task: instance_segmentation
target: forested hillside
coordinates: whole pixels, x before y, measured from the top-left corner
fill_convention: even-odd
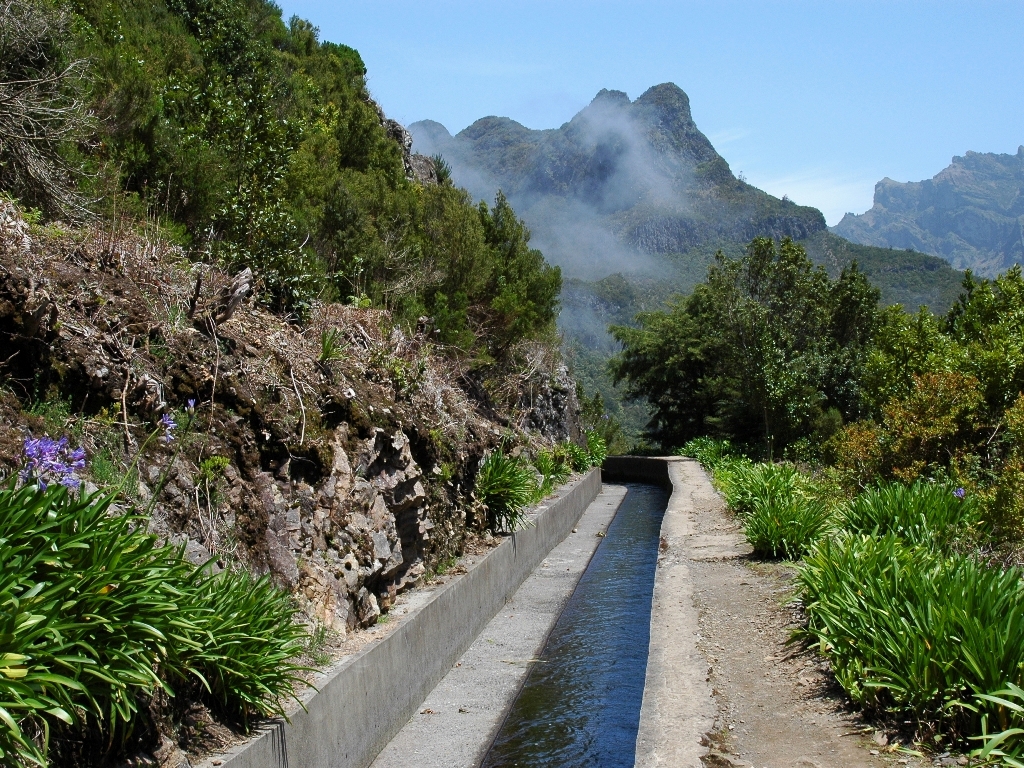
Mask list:
[[[234,270],[251,266],[262,283],[261,300],[274,309],[303,314],[315,300],[367,301],[414,322],[419,315],[432,316],[444,342],[500,355],[515,339],[544,331],[554,320],[560,278],[527,243],[522,226],[503,199],[488,209],[449,183],[417,183],[407,134],[367,95],[364,64],[353,48],[319,41],[316,28],[297,17],[285,23],[275,5],[261,0],[76,3],[68,11],[48,10],[43,3],[16,4],[8,23],[11,36],[19,23],[44,58],[34,63],[31,52],[7,66],[58,72],[70,61],[75,66],[63,79],[66,98],[92,110],[91,120],[82,112],[72,139],[61,146],[64,184],[26,171],[6,186],[50,215],[81,217],[91,213],[156,218],[169,236],[199,258]],[[422,177],[437,179],[429,160],[417,158]],[[77,192],[66,192],[72,177],[79,179]]]
[[[862,271],[850,266],[833,275],[813,263],[800,243],[758,238],[738,258],[720,254],[692,293],[663,309],[640,314],[637,325],[613,328],[624,349],[614,359],[615,377],[653,409],[647,433],[665,449],[698,459],[712,476],[757,559],[798,561],[792,572],[803,613],[794,640],[827,660],[830,676],[877,729],[874,742],[964,764],[1016,766],[1024,756],[1022,735],[1024,563],[1024,278],[1018,265],[991,280],[965,275],[956,301],[944,312],[885,305]]]
[[[0,764],[18,766],[188,765],[236,743],[267,717],[282,715],[317,670],[356,650],[407,590],[440,577],[466,550],[484,551],[524,523],[525,510],[605,455],[600,435],[582,430],[575,386],[562,363],[555,327],[562,276],[531,243],[528,230],[503,195],[479,203],[453,184],[445,164],[411,154],[409,135],[368,96],[364,64],[352,48],[319,41],[314,27],[261,0],[78,2],[0,2],[0,575]]]

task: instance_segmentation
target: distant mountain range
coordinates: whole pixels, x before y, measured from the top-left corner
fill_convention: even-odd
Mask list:
[[[441,124],[427,119],[409,126],[416,153],[442,155],[451,166],[455,181],[480,199],[492,200],[500,188],[532,229],[534,244],[571,279],[592,282],[620,272],[632,280],[664,282],[667,291],[685,292],[702,279],[717,248],[735,255],[755,236],[791,237],[804,243],[811,257],[834,273],[854,257],[883,292],[884,301],[915,307],[921,303],[943,312],[955,298],[962,276],[942,260],[901,249],[855,246],[828,230],[819,210],[767,194],[733,175],[728,164],[693,121],[688,96],[678,86],[668,83],[654,86],[632,102],[622,91],[601,90],[588,106],[558,129],[532,130],[506,117],[483,117],[454,136]],[[563,313],[563,324],[573,320]]]
[[[868,245],[912,249],[944,258],[958,269],[970,269],[983,276],[993,276],[1014,264],[1024,262],[1024,145],[1014,155],[970,152],[962,157],[954,157],[950,165],[931,179],[919,182],[901,183],[886,178],[876,184],[873,208],[861,215],[847,214],[831,231],[854,242]]]

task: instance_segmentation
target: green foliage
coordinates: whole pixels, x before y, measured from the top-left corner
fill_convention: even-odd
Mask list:
[[[568,458],[564,450],[560,446],[553,450],[545,449],[539,450],[533,460],[533,466],[541,475],[543,479],[537,490],[536,499],[540,499],[548,495],[559,485],[567,481],[571,475],[572,469],[568,462]]]
[[[595,392],[592,397],[587,397],[582,383],[577,381],[576,390],[577,398],[580,404],[580,422],[586,431],[598,433],[604,442],[607,451],[620,454],[627,453],[629,446],[626,440],[622,425],[618,418],[606,412],[604,397],[600,391]]]
[[[214,482],[222,477],[225,469],[230,465],[230,459],[223,456],[211,456],[201,461],[197,478],[198,481],[207,483]]]
[[[943,555],[923,546],[906,545],[894,532],[881,537],[853,534],[821,540],[807,556],[798,578],[808,618],[805,636],[818,643],[831,662],[838,681],[854,700],[869,709],[884,708],[938,721],[949,720],[958,710],[950,707],[958,701],[971,701],[974,695],[1001,690],[1009,683],[1020,685],[1024,655],[1024,575],[1016,569],[991,568],[964,554]],[[976,720],[963,724],[964,728],[979,726]],[[961,716],[974,720],[961,710]]]
[[[444,159],[442,155],[438,153],[431,156],[432,161],[438,184],[452,184],[452,169],[449,163]]]
[[[589,458],[589,463],[591,467],[601,467],[608,455],[608,447],[604,437],[599,431],[591,430],[585,433]]]
[[[775,496],[770,499],[756,498],[744,520],[744,532],[756,555],[775,558],[798,559],[831,529],[833,523],[831,511],[823,501],[796,493]]]
[[[226,572],[213,577],[188,562],[180,549],[161,545],[147,530],[145,517],[111,513],[112,496],[75,497],[56,484],[41,493],[31,486],[18,490],[11,485],[0,491],[0,560],[6,565],[0,577],[0,601],[3,605],[0,635],[0,751],[42,765],[46,758],[24,736],[27,723],[47,729],[55,722],[79,723],[88,718],[114,736],[128,729],[137,715],[138,694],[162,689],[172,695],[176,683],[197,680],[214,694],[223,706],[241,713],[281,714],[281,699],[292,695],[299,669],[292,660],[301,651],[302,628],[292,623],[295,607],[266,582]]]
[[[736,260],[719,253],[704,282],[688,298],[676,301],[669,310],[638,315],[639,327],[614,326],[612,330],[624,350],[611,364],[617,381],[626,381],[628,396],[646,399],[655,411],[647,432],[664,445],[677,445],[707,432],[743,441],[762,442],[769,457],[775,450],[812,433],[826,410],[836,408],[845,421],[860,416],[863,406],[858,379],[877,319],[878,294],[854,264],[833,282],[822,269],[814,269],[802,248],[788,239],[777,245],[767,237],[752,241],[744,258]]]
[[[583,472],[591,468],[592,464],[591,456],[587,450],[581,446],[571,441],[567,441],[561,445],[565,453],[567,462],[574,472]]]
[[[531,469],[517,458],[505,455],[501,450],[494,450],[488,455],[478,472],[475,487],[475,495],[487,508],[488,522],[491,528],[503,528],[512,532],[526,524],[525,509],[535,499],[536,483]]]
[[[978,694],[976,698],[978,705],[972,710],[987,710],[982,716],[982,735],[973,738],[982,742],[982,746],[972,752],[970,756],[980,760],[984,765],[999,763],[1017,768],[1024,768],[1024,695],[1024,689],[1010,682],[1004,689],[988,694]],[[991,719],[1000,730],[990,733],[988,729]]]
[[[360,305],[386,307],[398,321],[413,324],[422,315],[433,317],[442,341],[475,355],[500,357],[520,340],[551,335],[561,275],[528,245],[529,234],[503,197],[482,208],[442,175],[442,184],[422,186],[407,176],[402,145],[366,87],[366,69],[356,50],[320,40],[317,28],[295,16],[285,23],[277,6],[267,0],[168,0],[109,3],[98,0],[75,0],[70,46],[91,63],[87,78],[88,101],[99,120],[93,148],[83,162],[95,171],[90,195],[100,199],[104,213],[131,211],[155,216],[179,230],[197,258],[216,261],[232,272],[249,265],[259,279],[261,300],[275,310],[306,314],[315,301],[359,297]]]
[[[725,460],[735,457],[739,454],[728,440],[718,439],[708,436],[701,436],[689,440],[683,446],[676,450],[676,455],[683,456],[696,459],[706,470],[713,472],[716,467]]]
[[[994,413],[999,413],[1012,405],[1024,389],[1024,335],[1021,330],[1024,319],[1024,275],[1019,264],[993,280],[977,280],[968,272],[963,284],[963,292],[946,317],[944,332],[960,349],[958,370],[977,379],[987,407]]]
[[[601,435],[593,430],[586,433],[587,446],[586,450],[570,440],[559,444],[550,449],[540,449],[533,459],[533,466],[542,477],[542,481],[536,489],[534,500],[538,500],[550,494],[555,487],[567,481],[573,472],[584,472],[593,467],[600,467],[607,457],[607,447]]]
[[[48,434],[60,434],[66,431],[71,424],[72,405],[69,399],[64,399],[58,396],[52,396],[34,403],[28,411],[29,415],[39,417],[43,420],[45,429]]]
[[[688,451],[703,456],[702,463],[711,466],[715,483],[731,508],[741,520],[747,540],[753,546],[755,554],[765,557],[799,558],[816,541],[835,526],[830,506],[813,482],[790,464],[754,463],[744,458],[732,455],[727,442],[698,439],[687,444]]]
[[[485,291],[493,317],[487,323],[492,354],[498,356],[518,339],[546,330],[553,330],[561,287],[561,269],[546,264],[540,251],[529,247],[530,233],[522,220],[518,218],[503,194],[499,190],[493,209],[481,204],[479,210],[484,232],[484,239],[493,254],[493,267]]]
[[[294,687],[303,681],[299,674],[303,669],[294,662],[306,645],[307,631],[292,619],[298,611],[289,595],[272,585],[269,575],[258,579],[243,571],[223,571],[213,576],[194,576],[187,592],[189,616],[193,625],[188,637],[193,647],[181,660],[182,668],[199,678],[221,707],[248,720],[252,716],[285,716],[282,699],[293,695]]]
[[[329,365],[330,363],[341,359],[344,351],[345,345],[340,329],[334,328],[322,330],[320,342],[321,350],[317,361],[322,365]]]
[[[941,484],[919,481],[909,485],[898,483],[884,483],[863,492],[845,506],[841,512],[844,526],[853,533],[883,536],[892,533],[909,545],[926,545],[943,549],[958,541],[968,542],[978,534],[981,526],[981,508],[976,498],[965,495],[961,498],[954,488]]]
[[[879,287],[882,304],[888,306],[897,304],[910,309],[925,306],[932,312],[939,314],[947,312],[957,299],[964,273],[952,267],[946,259],[915,251],[856,244],[826,230],[822,230],[800,241],[813,261],[826,267],[833,276],[838,274],[842,266],[854,262],[874,286]]]
[[[752,513],[759,503],[768,507],[787,504],[789,499],[797,497],[807,498],[811,496],[811,485],[807,478],[790,464],[736,462],[728,466],[728,480],[719,484],[731,509],[743,519]]]

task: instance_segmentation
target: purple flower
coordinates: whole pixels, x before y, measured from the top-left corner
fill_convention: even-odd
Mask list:
[[[164,432],[160,439],[167,444],[174,440],[173,432],[177,427],[177,425],[170,414],[164,414],[159,421],[159,426],[163,428]]]
[[[966,490],[962,487],[958,487],[954,492],[954,496],[962,500],[966,495]]]
[[[40,490],[45,490],[53,481],[72,490],[80,488],[81,481],[76,472],[85,468],[85,451],[81,447],[68,451],[68,440],[66,436],[58,440],[54,440],[47,435],[40,438],[29,438],[25,440],[24,449],[25,463],[18,476],[23,484],[35,483]]]
[[[190,413],[194,413],[196,404],[196,399],[189,399],[187,402],[187,411]]]

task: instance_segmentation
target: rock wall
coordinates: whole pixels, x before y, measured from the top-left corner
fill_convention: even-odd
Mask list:
[[[250,283],[186,261],[180,251],[138,236],[83,231],[34,235],[12,208],[0,207],[0,475],[16,469],[25,437],[68,432],[87,449],[94,485],[115,484],[127,475],[129,494],[138,507],[152,509],[151,530],[170,540],[182,542],[196,563],[213,559],[217,568],[241,563],[293,591],[310,616],[342,632],[374,623],[400,592],[416,584],[437,561],[459,554],[471,537],[474,477],[484,454],[509,434],[522,446],[578,436],[578,406],[566,370],[537,370],[510,409],[489,402],[462,361],[441,355],[430,342],[428,327],[402,332],[384,312],[331,305],[316,307],[307,326],[297,326],[236,298]],[[179,425],[171,443],[154,439],[162,415],[170,415]],[[326,334],[336,334],[338,354],[324,360],[322,342]]]

